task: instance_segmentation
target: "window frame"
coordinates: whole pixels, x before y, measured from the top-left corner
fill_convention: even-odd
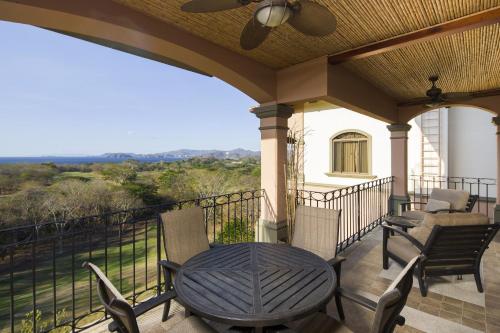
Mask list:
[[[361,178],[377,178],[372,173],[372,139],[371,135],[363,131],[356,129],[347,129],[337,132],[331,136],[329,142],[329,171],[325,174],[332,177]],[[368,169],[366,173],[348,172],[334,171],[335,146],[335,142],[341,142],[345,141],[367,141],[367,169]],[[367,139],[335,139],[339,136],[347,133],[355,133],[363,136]]]

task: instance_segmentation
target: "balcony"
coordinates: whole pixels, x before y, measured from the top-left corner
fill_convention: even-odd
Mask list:
[[[199,206],[203,208],[207,235],[212,243],[224,244],[259,241],[259,220],[262,202],[266,202],[266,194],[262,189],[157,206],[87,217],[77,220],[26,226],[0,230],[2,248],[0,266],[1,318],[0,332],[44,332],[56,328],[63,332],[77,331],[106,332],[109,321],[98,300],[92,276],[80,266],[83,261],[92,261],[102,268],[131,304],[136,305],[159,293],[165,285],[157,265],[158,260],[164,258],[161,228],[159,214],[168,210]],[[391,194],[392,178],[385,178],[329,192],[299,191],[296,196],[296,204],[342,210],[338,246],[339,253],[346,258],[341,280],[342,287],[356,292],[376,302],[402,268],[392,261],[389,270],[382,270],[382,233],[379,225],[390,212],[389,198]],[[472,276],[464,276],[462,281],[455,278],[438,278],[432,281],[429,296],[421,297],[416,282],[402,314],[406,320],[406,325],[398,328],[397,332],[496,332],[499,327],[500,285],[497,280],[500,264],[500,237],[496,236],[483,258],[484,293],[478,293]],[[345,301],[346,323],[356,332],[367,331],[372,317],[364,317],[356,305]],[[147,322],[160,320],[162,308],[160,307],[138,318]],[[182,318],[183,308],[174,302],[169,326]],[[332,301],[327,308],[331,316],[338,316]]]

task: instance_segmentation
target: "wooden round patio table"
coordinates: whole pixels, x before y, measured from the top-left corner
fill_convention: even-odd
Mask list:
[[[254,327],[258,332],[264,327],[275,326],[296,320],[323,309],[333,296],[336,284],[336,277],[333,269],[325,260],[310,252],[286,245],[262,243],[243,243],[216,247],[195,256],[182,265],[175,278],[175,288],[179,301],[188,310],[201,317],[239,327]]]

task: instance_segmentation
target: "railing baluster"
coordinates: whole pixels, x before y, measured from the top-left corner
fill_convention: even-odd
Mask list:
[[[10,323],[11,333],[14,333],[15,325],[15,315],[14,294],[14,247],[12,244],[9,248],[9,263],[10,267],[9,274],[10,298]]]
[[[32,313],[33,327],[33,332],[37,332],[37,319],[36,312],[37,314],[36,303],[36,241],[35,239],[32,243],[32,296],[32,307],[33,315]],[[36,228],[35,226],[34,229]]]

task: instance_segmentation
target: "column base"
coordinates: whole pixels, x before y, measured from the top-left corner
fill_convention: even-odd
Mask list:
[[[286,242],[288,237],[287,228],[287,222],[286,220],[278,222],[260,219],[256,227],[257,227],[256,233],[258,242],[275,243],[282,242]]]
[[[494,212],[494,223],[500,223],[500,204],[496,204]]]
[[[402,211],[401,210],[401,203],[408,202],[411,200],[409,194],[405,194],[407,195],[401,196],[391,195],[389,198],[390,215],[401,215]]]

